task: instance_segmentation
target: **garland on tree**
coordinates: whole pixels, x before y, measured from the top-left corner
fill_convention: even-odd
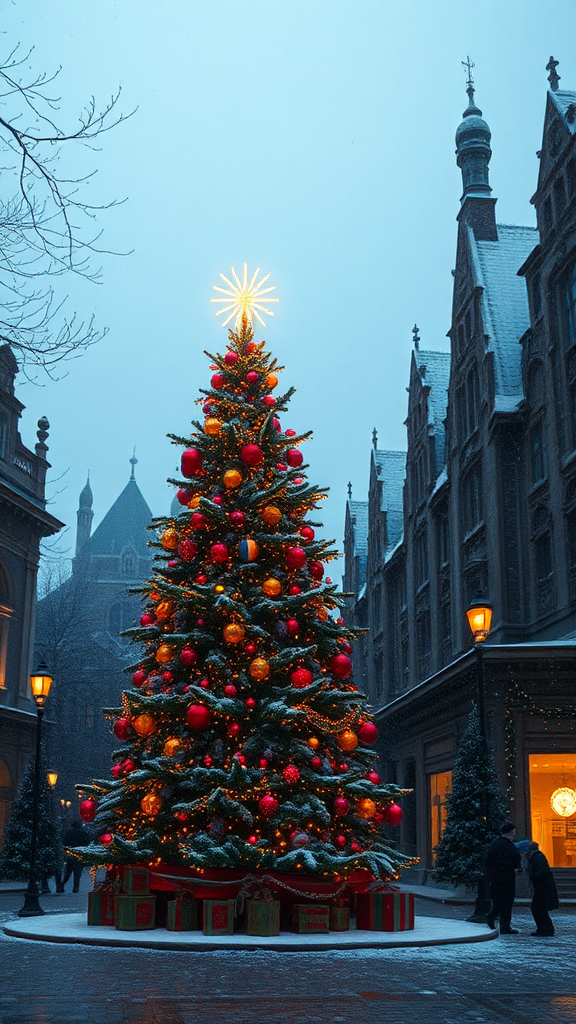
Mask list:
[[[4,836],[3,847],[0,856],[0,879],[14,881],[29,881],[35,766],[35,754],[32,754],[28,761]],[[59,874],[64,862],[60,820],[52,792],[47,782],[48,766],[44,744],[41,749],[40,766],[40,794],[38,814],[36,881]]]
[[[325,563],[338,556],[331,545],[315,536],[319,524],[308,517],[327,493],[309,483],[300,447],[310,435],[282,429],[279,418],[294,390],[274,398],[281,368],[255,337],[245,309],[224,355],[212,356],[211,388],[201,392],[203,419],[194,421],[192,437],[169,436],[182,449],[180,477],[172,479],[182,511],[177,517],[155,519],[155,574],[142,590],[147,602],[139,626],[125,633],[145,650],[132,669],[132,688],[123,694],[123,708],[105,710],[123,747],[113,755],[112,779],[82,788],[81,817],[96,821],[96,840],[80,854],[88,865],[172,863],[196,868],[256,869],[346,877],[360,867],[381,878],[393,877],[408,860],[383,837],[383,823],[399,824],[402,811],[396,802],[403,790],[382,781],[374,766],[377,730],[365,708],[366,698],[351,681],[353,633],[336,614],[344,599],[325,572]]]

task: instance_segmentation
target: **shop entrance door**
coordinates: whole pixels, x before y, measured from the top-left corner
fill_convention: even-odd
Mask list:
[[[576,868],[576,753],[529,754],[531,833],[531,838],[538,843],[551,867]]]

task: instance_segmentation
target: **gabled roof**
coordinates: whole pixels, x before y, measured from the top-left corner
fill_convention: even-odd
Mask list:
[[[403,489],[406,471],[406,453],[397,451],[381,451],[377,449],[372,450],[371,485],[375,475],[381,483],[381,496],[380,509],[387,512],[386,524],[387,534],[387,550],[395,546],[401,538],[403,533]]]
[[[147,530],[152,518],[152,513],[140,491],[135,479],[131,478],[126,486],[107,513],[82,550],[82,556],[119,555],[127,545],[132,545],[139,555],[150,558],[151,554],[147,544],[149,535]]]
[[[485,333],[488,337],[487,349],[494,354],[496,402],[500,396],[514,396],[519,402],[523,396],[520,339],[530,324],[528,303],[525,281],[516,274],[538,241],[538,232],[536,228],[511,225],[497,225],[498,241],[476,240],[472,228],[467,228],[475,284],[482,287],[482,311]]]
[[[368,549],[369,505],[368,501],[354,501],[348,498],[346,509],[346,535],[351,529],[353,537],[353,558],[358,560],[358,573],[359,581],[364,581],[366,576],[367,553]]]
[[[572,135],[576,134],[576,92],[568,90],[549,91],[550,98],[556,107],[563,120],[566,127]]]

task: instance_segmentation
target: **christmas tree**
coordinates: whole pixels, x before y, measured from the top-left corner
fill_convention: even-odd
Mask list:
[[[4,841],[0,859],[0,879],[16,881],[29,881],[35,766],[35,754],[28,761],[4,836]],[[40,795],[38,813],[37,854],[36,864],[37,870],[37,881],[59,874],[63,865],[63,851],[60,822],[53,795],[47,781],[48,767],[44,747],[42,747],[40,762]]]
[[[368,869],[376,878],[392,877],[406,860],[384,837],[384,823],[399,823],[398,787],[384,784],[374,766],[377,730],[365,708],[365,697],[351,681],[353,636],[337,614],[343,600],[324,568],[338,553],[315,534],[321,524],[310,518],[327,492],[308,482],[301,447],[310,434],[282,428],[280,420],[294,389],[274,397],[281,368],[254,336],[253,321],[263,309],[264,281],[249,280],[244,267],[244,281],[226,282],[223,312],[238,316],[224,355],[212,356],[210,389],[201,392],[202,420],[193,421],[192,437],[169,436],[181,449],[181,478],[171,480],[183,510],[177,517],[158,519],[154,575],[143,590],[146,603],[140,626],[126,632],[144,650],[132,671],[132,688],[123,694],[123,708],[108,711],[115,735],[127,745],[114,756],[113,781],[98,781],[83,790],[82,817],[97,822],[97,838],[83,853],[85,863],[146,865],[161,861],[193,868],[256,869],[347,877],[356,868]]]
[[[435,880],[475,888],[483,875],[484,853],[489,842],[498,834],[507,812],[506,798],[500,787],[491,750],[486,737],[481,734],[478,713],[474,707],[462,738],[454,765],[452,790],[447,799],[447,819],[441,840],[436,849],[434,874]]]

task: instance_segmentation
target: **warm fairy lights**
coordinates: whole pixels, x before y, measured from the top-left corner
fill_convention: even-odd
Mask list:
[[[244,321],[251,325],[255,317],[262,326],[266,326],[260,315],[261,312],[273,317],[274,313],[263,304],[262,299],[268,304],[277,303],[280,299],[271,297],[269,293],[275,290],[275,285],[264,289],[263,285],[269,280],[270,274],[265,275],[261,280],[256,282],[261,268],[257,268],[252,277],[248,281],[248,268],[245,262],[241,282],[232,266],[231,271],[233,282],[220,273],[221,278],[228,287],[213,286],[213,289],[221,293],[225,297],[219,298],[213,298],[209,301],[223,305],[214,315],[219,316],[229,314],[221,324],[224,328],[236,317],[236,328],[240,329]]]

